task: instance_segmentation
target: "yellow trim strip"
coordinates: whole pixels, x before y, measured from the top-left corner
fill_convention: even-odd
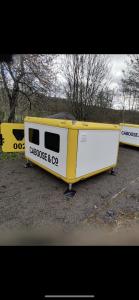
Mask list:
[[[90,174],[84,175],[83,176],[76,178],[74,178],[70,179],[72,178],[63,177],[62,175],[58,174],[55,172],[44,166],[37,162],[32,159],[28,158],[30,157],[25,156],[25,158],[29,160],[40,167],[49,172],[53,175],[54,175],[62,180],[67,183],[75,183],[81,180],[83,180],[87,178],[95,175],[108,170],[113,168],[117,165],[115,164],[116,165],[112,165],[108,167],[98,170],[94,172],[88,173]]]
[[[79,177],[77,178],[75,178],[74,182],[72,181],[71,183],[74,183],[79,181],[82,180],[87,179],[85,178],[91,177],[100,173],[104,172],[113,168],[117,165],[115,164],[108,167],[104,168],[101,169],[90,173]]]
[[[124,123],[120,123],[120,126],[123,127],[128,127],[139,128],[139,125],[138,124],[134,124]]]
[[[41,124],[46,124],[50,126],[60,127],[65,128],[78,129],[91,130],[89,129],[100,130],[120,130],[120,126],[119,125],[111,124],[98,123],[88,122],[75,121],[67,120],[53,119],[45,118],[29,117],[25,117],[24,122],[36,123]]]
[[[77,154],[78,138],[78,130],[74,130],[70,129],[68,131],[68,135],[67,152],[67,166],[66,177],[71,180],[75,179],[76,175],[76,170]]]
[[[116,166],[118,162],[119,152],[120,139],[121,132],[119,132],[119,142],[117,152],[116,164]]]

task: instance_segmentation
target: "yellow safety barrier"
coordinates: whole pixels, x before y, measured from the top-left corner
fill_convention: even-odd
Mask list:
[[[0,149],[1,151],[2,141],[1,128],[1,124],[0,126]]]
[[[1,132],[3,141],[2,146],[2,151],[5,152],[24,152],[25,150],[24,132],[24,124],[14,123],[2,123],[1,126]]]

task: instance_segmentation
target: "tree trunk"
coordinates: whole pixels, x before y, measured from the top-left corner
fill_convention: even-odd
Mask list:
[[[16,105],[15,101],[16,103],[15,99],[13,102],[13,99],[10,103],[10,113],[8,118],[8,122],[11,123],[15,121],[15,111]]]
[[[15,109],[11,111],[10,112],[8,119],[9,124],[10,123],[14,123],[15,117]]]

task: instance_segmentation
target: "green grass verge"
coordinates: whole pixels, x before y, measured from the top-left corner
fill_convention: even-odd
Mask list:
[[[24,156],[24,154],[22,153],[13,153],[15,152],[11,153],[8,153],[0,152],[0,160],[16,160]]]

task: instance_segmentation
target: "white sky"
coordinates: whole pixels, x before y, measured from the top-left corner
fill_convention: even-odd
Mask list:
[[[112,82],[110,86],[112,89],[116,90],[117,88],[117,91],[119,87],[118,83],[119,83],[121,79],[123,74],[122,75],[122,70],[126,70],[126,63],[129,59],[129,56],[125,54],[119,55],[121,54],[116,54],[114,55],[110,55],[111,61],[111,66]],[[113,108],[118,109],[122,109],[123,103],[123,98],[118,95],[118,94],[114,97],[113,102]]]
[[[113,78],[112,81],[111,88],[118,88],[118,83],[122,77],[122,70],[126,68],[126,60],[127,62],[129,58],[128,57],[126,54],[114,54],[110,55],[110,56],[112,68],[111,70],[112,78]]]

